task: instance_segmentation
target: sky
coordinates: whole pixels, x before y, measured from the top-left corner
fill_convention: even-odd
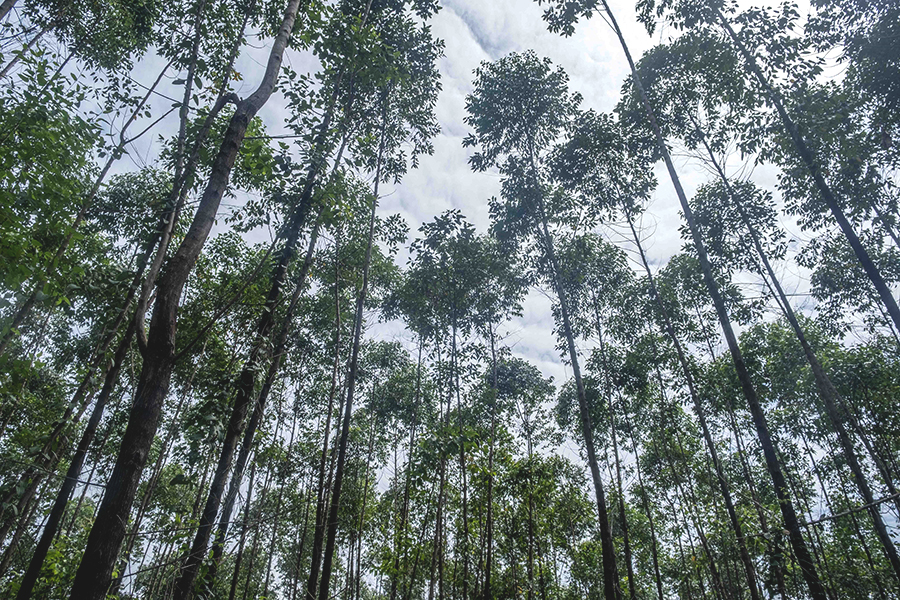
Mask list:
[[[489,226],[488,199],[500,193],[500,175],[495,171],[472,173],[467,161],[473,150],[462,146],[463,139],[470,131],[464,123],[466,95],[470,93],[475,70],[482,61],[493,61],[511,53],[532,49],[568,72],[571,91],[582,95],[582,108],[605,112],[613,110],[629,71],[620,44],[609,26],[598,16],[578,24],[575,33],[569,38],[548,32],[541,17],[543,8],[533,0],[442,0],[441,9],[430,23],[435,36],[445,41],[444,55],[438,63],[443,85],[435,109],[441,132],[434,140],[434,154],[422,157],[418,168],[410,171],[399,185],[383,185],[378,215],[401,214],[410,228],[410,241],[416,237],[419,226],[445,211],[458,208],[482,233]],[[503,342],[517,355],[530,361],[559,385],[571,375],[558,354],[547,290],[534,289],[526,296],[522,317],[506,325]],[[661,163],[656,172],[659,183],[643,219],[644,243],[653,267],[661,267],[682,245],[678,230],[681,220],[674,191]],[[668,30],[660,26],[652,39],[636,20],[633,0],[612,0],[610,4],[635,59],[652,46],[670,39]],[[252,92],[262,75],[271,41],[251,37],[235,68],[243,76],[233,90],[243,98]],[[127,171],[152,161],[160,149],[160,136],[175,135],[178,115],[173,114],[130,148],[130,157],[116,165],[113,172]],[[283,124],[289,115],[284,97],[276,93],[259,113],[271,135],[287,132]],[[701,165],[675,152],[676,165],[688,196],[710,176]],[[381,323],[376,314],[368,315],[368,336],[384,339],[398,339],[412,345],[411,336],[400,323]],[[731,172],[750,172],[756,182],[772,190],[776,182],[774,171],[731,157],[726,165]],[[285,56],[285,65],[299,72],[315,73],[318,65],[310,54],[290,51]],[[147,56],[138,64],[133,77],[150,84],[164,64],[159,57]],[[173,84],[179,74],[170,73],[159,90],[177,98],[181,88]],[[614,228],[606,233],[634,258],[632,246]],[[785,283],[789,291],[796,291],[804,282],[788,274]],[[251,242],[270,241],[270,230],[251,233]],[[797,228],[786,222],[791,237],[803,238]],[[224,200],[222,213],[233,210],[235,200]],[[407,255],[402,252],[398,260],[405,266]],[[214,233],[226,228],[222,220]]]
[[[582,107],[607,112],[615,107],[629,70],[621,47],[611,28],[599,17],[579,23],[573,36],[567,38],[547,31],[542,17],[542,7],[532,0],[441,0],[442,9],[432,21],[434,34],[446,41],[445,55],[439,63],[443,87],[436,110],[442,133],[434,140],[435,153],[422,159],[419,168],[408,173],[400,185],[387,189],[380,202],[381,214],[400,213],[410,225],[414,237],[419,226],[447,209],[459,209],[479,230],[484,232],[489,224],[487,199],[500,194],[500,175],[495,171],[472,173],[467,161],[473,150],[462,146],[462,139],[471,132],[464,123],[466,95],[471,92],[474,71],[482,61],[494,61],[510,53],[532,49],[540,56],[545,56],[564,69],[570,77],[570,90],[582,94]],[[572,375],[555,348],[552,316],[546,290],[532,290],[526,299],[522,318],[508,324],[506,341],[515,354],[532,362],[547,376],[552,376],[558,386]],[[656,175],[660,183],[649,206],[644,224],[649,235],[645,243],[653,264],[662,265],[682,247],[678,229],[681,223],[674,190],[661,164]],[[618,0],[610,3],[635,58],[669,36],[663,27],[652,39],[636,20],[632,0]],[[708,175],[690,161],[676,160],[689,195]],[[403,336],[396,323],[370,325],[370,335],[390,338]],[[755,176],[772,185],[775,179],[764,173]],[[621,234],[610,231],[611,240],[617,241]],[[744,165],[735,163],[733,169]]]

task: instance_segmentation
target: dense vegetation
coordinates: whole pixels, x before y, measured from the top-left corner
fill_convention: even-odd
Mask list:
[[[587,108],[563,69],[529,50],[480,65],[466,101],[470,169],[500,173],[502,192],[490,200],[490,229],[481,232],[458,209],[438,213],[414,232],[401,216],[379,210],[379,198],[433,151],[443,45],[428,24],[442,7],[432,0],[6,0],[0,6],[0,596],[12,598],[504,599],[900,599],[900,308],[900,192],[900,7],[893,0],[814,0],[807,15],[790,2],[761,7],[716,0],[638,0],[636,14],[649,33],[666,28],[665,42],[634,58],[606,0],[538,0],[549,31],[568,36],[587,19],[603,20],[630,68],[616,109],[608,114]],[[572,379],[556,382],[514,351],[510,337],[534,288],[551,298],[556,348]],[[647,255],[646,205],[671,188],[681,210],[683,249],[663,265]],[[148,163],[131,155],[134,140],[156,135],[163,123],[178,122]],[[269,134],[259,114],[272,100],[284,107],[286,134]],[[735,159],[779,173],[769,189],[735,166]],[[689,198],[678,176],[699,165],[707,180]],[[371,334],[376,321],[405,326],[402,340]],[[253,51],[259,68],[238,72],[239,58]],[[160,82],[174,80],[181,97],[160,93]]]

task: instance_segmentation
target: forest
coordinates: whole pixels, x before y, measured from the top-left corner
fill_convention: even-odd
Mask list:
[[[900,598],[900,44],[900,3],[889,0],[497,0],[1,0],[0,5],[0,597],[9,599],[526,600],[884,600]],[[558,60],[559,50],[593,44],[589,59]]]

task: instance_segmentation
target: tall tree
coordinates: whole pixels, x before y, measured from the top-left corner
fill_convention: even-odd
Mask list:
[[[476,72],[475,90],[467,99],[467,123],[476,131],[466,139],[466,144],[480,148],[469,160],[474,170],[485,170],[498,165],[504,178],[503,201],[493,200],[491,206],[495,229],[512,243],[535,242],[539,248],[539,260],[546,265],[542,273],[551,283],[559,303],[559,332],[564,341],[575,379],[581,415],[582,433],[596,496],[603,548],[604,593],[607,600],[615,600],[620,592],[614,549],[607,510],[604,487],[596,454],[592,425],[581,375],[566,292],[560,281],[560,271],[549,223],[564,223],[567,215],[564,211],[566,197],[555,190],[546,175],[544,162],[554,140],[575,113],[580,97],[570,95],[567,88],[567,77],[561,68],[553,69],[549,61],[540,59],[533,53],[511,55],[494,63],[485,63]]]

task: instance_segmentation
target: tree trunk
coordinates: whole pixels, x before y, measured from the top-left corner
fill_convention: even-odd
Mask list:
[[[34,46],[49,30],[50,26],[44,26],[25,44],[16,52],[13,55],[0,71],[0,79],[3,79],[11,70]],[[16,0],[5,0],[2,6],[0,4],[0,13],[2,13],[4,6],[10,2],[14,3]],[[2,14],[0,14],[0,21],[2,21]]]
[[[351,590],[349,596],[349,600],[359,600],[361,589],[361,572],[362,540],[365,523],[365,513],[367,504],[370,481],[369,475],[374,447],[375,435],[377,424],[377,420],[371,425],[372,429],[369,442],[368,448],[363,495],[359,525],[357,531],[356,567],[355,590],[355,597]]]
[[[731,201],[748,232],[765,271],[759,274],[767,277],[777,295],[778,304],[802,348],[806,359],[814,376],[818,393],[824,404],[826,414],[838,437],[844,457],[853,475],[853,479],[866,504],[870,506],[869,512],[884,553],[892,567],[896,579],[900,582],[900,557],[886,527],[878,507],[874,505],[875,499],[868,482],[867,476],[863,471],[851,438],[845,426],[845,417],[838,408],[843,402],[808,341],[804,331],[771,265],[761,244],[759,233],[750,220],[743,207],[736,197],[725,173],[708,144],[702,131],[697,127],[701,139]]]
[[[417,425],[421,391],[422,355],[424,340],[420,334],[418,342],[418,352],[413,420],[411,425],[403,501],[400,522],[396,536],[394,564],[390,579],[390,585],[389,600],[396,600],[398,588],[398,581],[401,559],[401,554],[406,548],[405,538],[409,512],[411,477],[413,465]]]
[[[262,521],[262,511],[265,505],[272,473],[271,469],[267,471],[263,484],[259,504],[259,508],[254,527],[253,540],[251,544],[250,554],[247,568],[247,572],[244,584],[243,597],[246,599],[252,597],[249,592],[251,583],[253,580],[253,566],[257,555],[260,532]],[[276,436],[278,427],[276,425]]]
[[[690,365],[683,347],[675,331],[674,326],[656,287],[655,281],[638,234],[634,226],[631,215],[626,213],[628,223],[650,285],[651,292],[663,318],[667,334],[675,349],[692,402],[695,413],[700,424],[705,444],[714,468],[716,479],[726,507],[731,527],[737,541],[744,570],[752,600],[760,600],[755,571],[745,540],[742,526],[736,511],[731,492],[730,486],[722,468],[717,449],[708,426],[705,411],[696,388]]]
[[[363,269],[362,284],[357,298],[355,319],[354,336],[351,353],[351,358],[347,381],[347,395],[338,452],[337,466],[329,511],[327,534],[323,559],[321,583],[319,587],[319,600],[329,600],[329,586],[337,532],[340,497],[349,436],[349,431],[358,370],[359,355],[364,317],[364,309],[369,280],[369,275],[374,239],[375,220],[384,146],[384,140],[387,117],[387,93],[382,99],[382,127],[376,168],[371,210],[369,217],[368,237]]]
[[[871,258],[845,214],[824,177],[799,127],[791,118],[786,109],[779,93],[774,89],[761,70],[755,58],[740,39],[722,12],[716,9],[716,17],[743,57],[751,71],[775,108],[786,131],[789,135],[797,152],[813,179],[820,195],[836,220],[858,260],[877,291],[896,328],[900,331],[900,309],[880,271]]]
[[[45,271],[33,285],[31,293],[23,304],[16,312],[9,326],[5,329],[0,337],[0,357],[5,353],[17,330],[23,323],[37,303],[37,298],[48,282],[55,274],[57,266],[71,243],[101,187],[114,162],[121,156],[126,145],[141,135],[129,139],[125,137],[128,129],[144,110],[145,106],[175,59],[166,64],[120,129],[116,148],[111,151],[108,158],[87,194],[82,201],[79,210],[72,223],[68,228],[68,233],[57,249]]]
[[[658,544],[655,526],[651,508],[649,504],[647,492],[643,482],[639,455],[635,438],[633,425],[630,422],[627,410],[625,413],[626,424],[629,428],[631,434],[632,452],[635,458],[636,473],[638,481],[642,494],[642,504],[647,518],[651,536],[651,554],[657,590],[658,600],[664,600],[663,584],[659,565]]]
[[[290,0],[270,54],[263,82],[250,97],[240,102],[232,118],[212,167],[209,181],[197,209],[194,221],[160,281],[143,364],[137,392],[115,466],[111,475],[95,524],[90,533],[84,555],[76,575],[70,597],[74,600],[102,600],[105,595],[125,531],[127,520],[148,454],[157,429],[164,399],[167,394],[174,365],[177,310],[182,291],[212,227],[233,166],[250,121],[272,94],[301,0]]]
[[[229,600],[234,600],[242,563],[244,546],[246,539],[246,533],[249,520],[249,513],[252,500],[252,496],[256,471],[256,461],[252,461],[246,500],[244,505],[243,520],[238,546],[238,551],[233,572],[229,594]]]
[[[70,464],[61,488],[56,498],[42,533],[16,596],[17,600],[26,600],[31,597],[32,590],[38,579],[46,557],[64,514],[70,497],[80,476],[87,453],[93,441],[103,415],[106,404],[112,392],[122,365],[129,349],[134,335],[134,321],[125,333],[114,356],[112,367],[108,371],[104,384]]]
[[[334,290],[335,312],[335,323],[334,354],[329,397],[323,441],[318,471],[317,500],[313,544],[311,552],[311,564],[310,575],[307,581],[306,600],[312,600],[316,598],[322,549],[325,530],[326,482],[325,475],[332,416],[334,411],[334,401],[338,388],[338,375],[340,366],[341,326],[340,293],[340,235],[335,238],[335,286]]]
[[[486,521],[485,575],[484,590],[482,600],[493,600],[493,596],[491,579],[492,571],[493,529],[493,465],[496,428],[496,403],[498,392],[498,365],[494,330],[492,324],[488,323],[490,342],[492,382],[490,443],[488,461],[487,504],[486,510],[487,514]]]
[[[457,405],[457,416],[459,431],[459,455],[462,499],[462,513],[463,537],[461,541],[461,549],[463,565],[462,574],[462,598],[468,598],[469,554],[469,532],[467,492],[464,424],[461,403],[457,346],[457,327],[454,317],[454,322],[452,334],[452,348],[451,361],[452,367],[451,384],[455,390]]]
[[[295,251],[299,231],[290,233],[280,260],[273,273],[271,286],[264,309],[257,327],[256,341],[240,374],[238,388],[216,472],[192,548],[181,575],[176,584],[174,594],[175,600],[184,600],[190,596],[201,564],[206,556],[208,543],[219,507],[234,454],[255,389],[256,372],[268,345],[267,340],[274,325],[276,307],[280,299],[284,278]],[[305,261],[298,278],[290,306],[275,344],[276,352],[272,358],[262,390],[256,402],[239,452],[238,463],[232,478],[232,487],[240,484],[252,441],[263,414],[267,397],[277,373],[295,307],[310,267],[319,227],[318,218],[310,236],[310,242]],[[233,503],[230,489],[226,504],[231,500],[231,506],[227,506],[220,520],[220,530],[225,522],[225,534]]]
[[[799,523],[775,449],[764,413],[744,361],[723,300],[713,276],[706,250],[693,219],[693,215],[660,129],[620,29],[606,0],[601,1],[629,62],[633,81],[663,157],[693,239],[703,273],[703,277],[711,297],[732,357],[737,375],[751,412],[786,527],[790,534],[791,543],[813,600],[826,600],[826,596],[813,561],[802,535]],[[748,571],[748,578],[752,577],[752,566]],[[757,589],[754,581],[751,590]]]
[[[14,7],[18,0],[3,0],[2,4],[0,4],[0,22],[2,22],[8,14]]]
[[[595,492],[600,526],[605,600],[617,600],[621,594],[604,489],[597,460],[593,436],[593,430],[570,320],[567,298],[560,281],[560,268],[557,260],[545,210],[543,204],[543,196],[538,196],[538,210],[541,221],[543,244],[551,266],[551,276],[560,306],[560,312],[562,320],[562,332],[566,339],[571,364],[576,385],[582,432]],[[536,178],[538,170],[533,169]]]
[[[637,595],[627,517],[625,507],[620,460],[618,450],[615,420],[613,408],[609,366],[607,359],[606,348],[601,321],[598,302],[596,296],[592,294],[596,330],[598,338],[603,369],[605,393],[609,415],[609,425],[614,456],[616,480],[618,493],[618,508],[623,531],[623,548],[625,556],[628,579],[629,595],[630,600],[637,600]]]

